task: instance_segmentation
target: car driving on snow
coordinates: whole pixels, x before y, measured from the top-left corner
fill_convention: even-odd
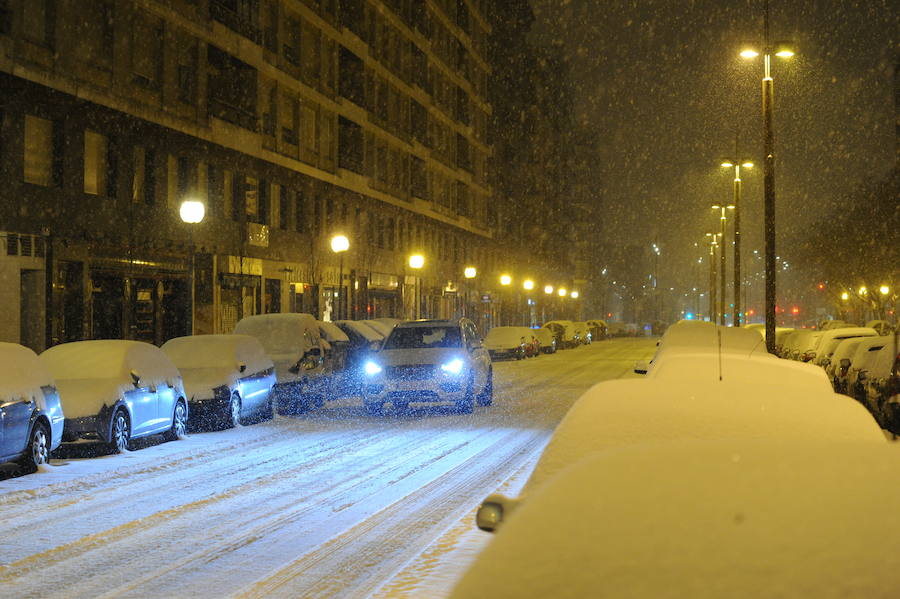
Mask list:
[[[480,405],[488,405],[492,402],[493,374],[490,357],[476,331],[474,323],[467,319],[454,320],[425,320],[405,322],[394,327],[378,353],[374,354],[364,365],[363,402],[369,413],[379,414],[385,403],[391,403],[395,409],[404,410],[412,403],[451,403],[461,412],[472,412],[476,402]]]

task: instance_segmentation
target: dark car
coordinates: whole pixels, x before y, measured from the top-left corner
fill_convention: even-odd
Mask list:
[[[360,396],[362,392],[362,386],[364,379],[363,367],[366,362],[373,352],[377,351],[383,339],[381,335],[370,327],[358,321],[341,320],[335,323],[348,337],[347,363],[341,381],[339,394],[348,397]]]

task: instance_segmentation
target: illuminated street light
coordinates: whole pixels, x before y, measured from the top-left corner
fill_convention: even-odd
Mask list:
[[[762,51],[764,58],[764,76],[762,80],[762,103],[764,143],[764,162],[763,166],[764,180],[764,224],[765,246],[765,335],[767,351],[774,354],[775,346],[776,312],[775,306],[776,298],[776,276],[775,253],[776,249],[775,202],[775,183],[774,120],[774,83],[771,73],[771,57],[772,53],[781,58],[789,58],[795,54],[787,42],[779,42],[772,46],[769,37],[769,2],[766,0],[764,7],[764,35]],[[746,46],[740,52],[741,57],[747,59],[756,58],[760,53],[759,49]]]
[[[720,277],[719,320],[721,325],[725,326],[726,282],[726,278],[727,260],[725,250],[726,227],[727,223],[726,209],[735,209],[735,205],[713,205],[712,209],[721,211],[720,221],[721,227],[719,235],[721,236],[720,261],[721,272]]]
[[[343,235],[336,235],[330,240],[330,245],[333,252],[339,255],[339,278],[338,283],[337,306],[336,314],[338,318],[335,320],[340,320],[346,318],[343,285],[343,254],[348,250],[350,246],[348,238]]]
[[[554,290],[554,287],[551,285],[546,285],[544,288],[545,295],[546,294],[552,294]]]
[[[841,299],[844,301],[848,301],[849,299],[849,293],[845,291],[841,293]]]
[[[888,295],[890,291],[890,289],[887,285],[883,285],[879,288],[879,292],[883,295]]]
[[[421,318],[421,294],[419,281],[420,277],[415,276],[414,299],[415,303],[414,316],[417,319]],[[409,267],[415,270],[418,270],[424,267],[425,259],[422,254],[411,254],[408,260]]]
[[[562,287],[558,289],[558,295],[561,297],[565,297],[567,294],[568,293],[566,289]]]
[[[733,193],[734,217],[734,250],[733,287],[734,299],[733,326],[738,327],[741,323],[741,290],[742,286],[741,271],[741,220],[740,222],[742,199],[742,183],[740,175],[741,168],[749,169],[753,167],[753,163],[748,160],[729,160],[722,161],[721,167],[734,168]]]
[[[419,269],[423,268],[425,263],[425,259],[423,255],[419,254],[414,254],[409,257],[408,263],[411,268],[415,269]]]
[[[509,286],[511,284],[512,280],[511,275],[510,277],[508,274],[505,274],[501,275],[500,280],[501,285],[505,286]]]
[[[523,288],[528,291],[530,291],[534,289],[534,281],[530,279],[526,279],[523,283]]]
[[[573,290],[570,294],[570,297],[573,299],[578,299],[579,295],[580,295],[578,291],[577,290]]]
[[[866,287],[865,286],[861,286],[858,291],[858,294],[862,296],[867,295],[868,291]]]
[[[464,268],[464,274],[465,278],[470,279],[475,278],[477,273],[476,268],[471,266]]]
[[[205,214],[205,203],[195,200],[186,200],[181,203],[179,210],[180,217],[183,222],[190,225],[196,225],[203,221]],[[195,280],[195,246],[193,236],[193,226],[189,227],[190,245],[190,298],[188,309],[189,324],[191,334],[194,333]]]

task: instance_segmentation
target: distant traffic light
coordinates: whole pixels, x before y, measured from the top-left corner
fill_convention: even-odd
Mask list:
[[[799,307],[795,306],[793,308],[792,306],[791,312],[794,316],[795,315],[799,314],[800,310]]]

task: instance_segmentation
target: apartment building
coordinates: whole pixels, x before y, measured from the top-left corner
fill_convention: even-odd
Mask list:
[[[491,29],[483,0],[0,0],[0,231],[6,250],[0,258],[0,308],[9,316],[0,327],[0,338],[40,349],[49,343],[95,338],[130,338],[156,343],[187,333],[229,332],[243,315],[275,312],[310,312],[322,318],[412,317],[420,297],[419,313],[442,318],[465,312],[487,320],[493,312],[489,282],[503,265],[494,242],[496,215],[488,172],[490,158],[487,39]],[[207,213],[199,224],[183,223],[178,211],[185,200],[202,201]],[[329,240],[340,233],[350,240],[350,250],[339,256],[331,250]],[[425,267],[412,270],[407,259],[413,252],[425,256]],[[463,269],[475,265],[480,275],[466,284]]]

